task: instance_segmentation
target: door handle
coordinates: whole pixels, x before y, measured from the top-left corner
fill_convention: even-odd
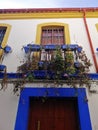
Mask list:
[[[38,119],[37,124],[37,130],[40,130],[40,121]]]

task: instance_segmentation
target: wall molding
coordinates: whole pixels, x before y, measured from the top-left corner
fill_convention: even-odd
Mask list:
[[[42,43],[41,42],[41,35],[42,27],[49,26],[63,26],[64,28],[64,34],[65,38],[64,36],[65,39],[64,40],[66,44],[70,44],[71,43],[70,38],[69,29],[69,25],[64,23],[54,22],[49,22],[45,23],[39,24],[37,26],[36,39],[35,43],[38,44]]]

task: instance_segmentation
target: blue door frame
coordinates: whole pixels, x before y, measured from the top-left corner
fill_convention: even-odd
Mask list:
[[[27,130],[28,122],[29,108],[29,104],[30,98],[28,97],[43,97],[45,94],[47,90],[48,92],[47,98],[48,97],[65,97],[63,98],[70,97],[77,97],[78,105],[78,111],[80,126],[80,130],[92,130],[91,122],[90,117],[88,106],[88,104],[86,100],[86,92],[85,88],[77,88],[79,89],[69,88],[25,88],[22,92],[20,96],[20,98],[18,108],[17,115],[16,119],[15,128],[14,130]],[[55,92],[58,91],[58,95],[57,96]],[[55,89],[57,89],[57,90],[55,91]]]

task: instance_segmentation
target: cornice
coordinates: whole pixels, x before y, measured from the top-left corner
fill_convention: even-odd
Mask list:
[[[1,20],[6,19],[37,19],[35,18],[39,19],[54,18],[82,18],[84,14],[85,11],[85,16],[88,18],[98,18],[98,8],[40,8],[38,9],[0,9],[0,18]]]
[[[37,12],[35,13],[48,12],[66,12],[77,11],[81,12],[79,11],[84,11],[84,10],[88,12],[92,12],[93,10],[93,12],[98,11],[98,8],[25,8],[23,9],[0,9],[0,13],[33,13]]]

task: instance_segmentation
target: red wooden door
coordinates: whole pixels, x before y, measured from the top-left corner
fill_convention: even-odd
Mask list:
[[[57,98],[50,98],[46,100],[45,99],[45,103],[44,101],[43,103],[41,99],[34,99],[32,98],[30,102],[30,110],[29,115],[28,130],[79,130],[79,126],[77,112],[77,105],[76,100],[74,100],[70,98],[63,98],[65,99]]]

